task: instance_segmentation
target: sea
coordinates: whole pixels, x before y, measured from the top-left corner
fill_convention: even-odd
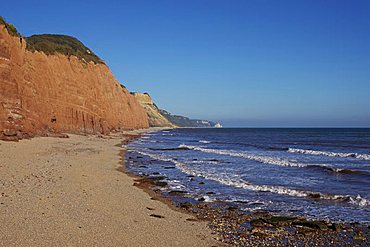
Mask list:
[[[180,128],[147,133],[129,144],[126,156],[126,169],[133,174],[150,177],[159,177],[165,186],[158,188],[163,195],[179,194],[183,197],[196,202],[223,203],[237,206],[241,212],[249,213],[265,211],[278,215],[287,215],[302,216],[312,219],[329,220],[339,222],[370,222],[370,129],[272,128]]]

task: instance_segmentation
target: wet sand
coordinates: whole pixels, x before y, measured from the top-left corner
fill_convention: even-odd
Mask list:
[[[167,205],[157,200],[152,200],[149,194],[134,186],[134,178],[119,171],[122,167],[121,149],[122,135],[117,134],[114,136],[101,138],[94,136],[69,135],[69,138],[56,138],[46,137],[23,140],[19,142],[0,142],[0,246],[7,246],[191,246],[217,246],[221,244],[216,239],[217,235],[212,234],[206,222],[194,221],[194,216],[174,210]]]

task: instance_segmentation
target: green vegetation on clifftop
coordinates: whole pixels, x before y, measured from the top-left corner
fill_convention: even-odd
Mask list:
[[[88,62],[92,61],[95,63],[104,63],[103,61],[81,42],[77,39],[73,37],[65,35],[47,34],[40,35],[33,35],[26,38],[27,42],[27,49],[31,51],[41,51],[48,55],[59,53],[68,56],[74,55],[84,61]]]
[[[16,36],[20,37],[20,33],[19,33],[14,25],[6,22],[2,16],[0,16],[0,25],[4,25],[10,35],[15,36]]]
[[[88,62],[92,61],[97,64],[98,63],[105,63],[80,41],[73,37],[65,35],[49,34],[43,34],[41,35],[33,35],[26,38],[27,44],[27,50],[44,52],[45,54],[50,55],[58,53],[68,56],[72,55],[77,57],[83,61]],[[19,33],[14,25],[7,22],[5,20],[1,15],[0,17],[0,25],[4,25],[10,35],[14,36],[21,37],[21,34]]]

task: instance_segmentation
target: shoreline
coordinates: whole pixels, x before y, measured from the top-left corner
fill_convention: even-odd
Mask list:
[[[125,160],[125,154],[127,150],[122,146],[126,146],[131,142],[137,139],[141,138],[142,134],[164,130],[173,129],[171,128],[166,128],[159,127],[155,128],[151,128],[147,131],[143,131],[138,134],[123,134],[130,137],[122,141],[120,147],[122,147],[120,152],[121,162],[120,161],[121,166],[117,167],[117,171],[121,172],[130,177],[134,180],[133,185],[142,190],[150,196],[151,200],[157,200],[165,204],[173,210],[188,214],[191,216],[195,216],[194,214],[188,211],[181,209],[175,205],[173,201],[165,197],[151,188],[150,180],[148,180],[141,176],[131,173],[126,169]]]
[[[69,134],[69,138],[57,138],[45,137],[22,140],[18,142],[0,142],[0,221],[2,225],[0,229],[0,246],[51,246],[72,245],[115,246],[119,245],[140,246],[218,246],[222,245],[204,222],[196,220],[192,215],[173,209],[159,200],[152,200],[146,192],[134,186],[135,179],[119,170],[124,161],[122,143],[129,139],[126,135],[135,135],[153,130],[153,129],[123,132],[101,137],[95,136],[86,136]]]
[[[196,201],[195,198],[189,199],[182,193],[160,192],[160,188],[164,185],[157,184],[162,180],[157,180],[155,175],[140,176],[126,171],[126,173],[137,178],[137,186],[145,191],[150,195],[154,195],[158,197],[167,204],[168,203],[179,210],[184,211],[196,216],[198,220],[206,221],[211,229],[221,236],[221,241],[227,244],[238,246],[252,245],[273,246],[300,245],[299,244],[321,246],[342,246],[346,245],[361,246],[366,246],[370,245],[370,225],[365,223],[349,222],[336,222],[330,219],[320,220],[310,219],[306,217],[296,215],[290,216],[275,214],[269,211],[243,212],[236,206],[218,201],[214,202],[210,202]],[[134,160],[139,165],[141,160],[131,156],[129,158]]]

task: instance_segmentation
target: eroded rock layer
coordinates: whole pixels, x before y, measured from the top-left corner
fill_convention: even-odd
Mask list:
[[[152,99],[150,95],[146,93],[133,93],[133,94],[139,103],[143,106],[147,113],[150,127],[177,127],[173,124],[160,113],[159,110],[155,104],[154,104]]]
[[[51,132],[107,133],[112,130],[122,128],[126,129],[143,128],[148,127],[148,120],[146,112],[129,92],[118,83],[107,66],[101,62],[97,64],[84,62],[73,56],[68,57],[60,54],[52,55],[46,55],[41,52],[31,52],[25,49],[26,45],[25,40],[18,37],[9,35],[4,26],[0,24],[0,138],[7,139],[18,138],[23,136]]]

